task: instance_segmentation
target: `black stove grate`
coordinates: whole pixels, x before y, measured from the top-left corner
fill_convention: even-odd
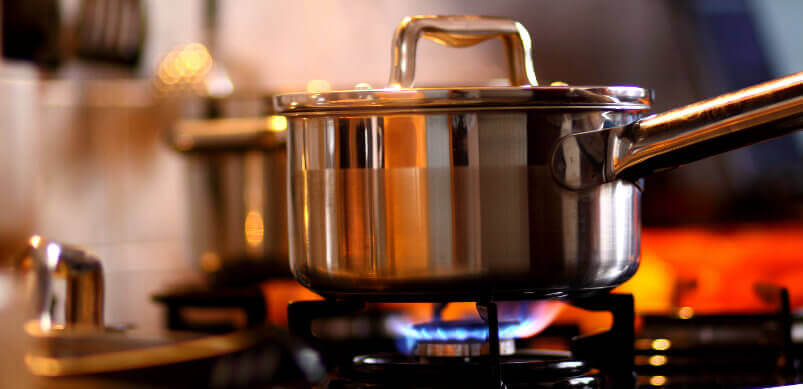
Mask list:
[[[633,296],[626,294],[604,294],[571,299],[570,304],[587,310],[611,312],[614,318],[612,328],[601,333],[573,339],[570,354],[560,356],[524,352],[508,356],[500,355],[498,310],[495,302],[484,300],[476,304],[489,329],[489,356],[453,359],[447,358],[431,358],[423,360],[398,354],[371,354],[353,359],[353,355],[338,355],[337,347],[326,347],[311,331],[311,321],[322,318],[351,315],[363,309],[366,304],[357,300],[329,300],[293,302],[288,307],[288,324],[292,333],[329,352],[325,352],[336,365],[339,373],[330,386],[335,388],[412,386],[435,387],[454,387],[462,385],[504,388],[525,387],[576,388],[634,388],[636,384],[633,361],[634,323]]]

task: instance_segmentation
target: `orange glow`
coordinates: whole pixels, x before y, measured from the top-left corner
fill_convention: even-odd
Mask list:
[[[437,242],[430,242],[429,220],[434,210],[430,208],[436,199],[430,198],[426,169],[403,169],[411,167],[422,168],[427,166],[426,133],[426,124],[423,116],[410,116],[401,115],[385,117],[384,141],[395,146],[384,148],[384,160],[387,171],[391,172],[384,177],[385,204],[389,204],[385,228],[387,235],[389,264],[397,270],[409,272],[425,271],[432,265],[427,262],[431,251],[431,246]],[[355,242],[351,245],[362,246],[364,242]],[[357,176],[354,181],[363,180],[362,176]],[[348,184],[357,189],[358,183]]]
[[[652,386],[661,386],[666,384],[667,380],[668,379],[664,376],[652,376],[649,381]]]
[[[642,234],[642,255],[640,269],[632,279],[615,291],[634,293],[637,312],[642,313],[660,313],[686,319],[702,314],[756,311],[772,311],[778,308],[756,294],[756,283],[781,285],[788,288],[793,307],[803,307],[803,224],[785,224],[781,225],[750,225],[732,226],[726,229],[686,228],[646,228]],[[286,323],[286,305],[288,301],[315,298],[319,297],[291,280],[265,289],[269,299],[271,321],[278,324]],[[610,313],[590,312],[558,303],[555,321],[562,324],[577,323],[582,334],[611,327]],[[432,320],[432,304],[382,303],[385,308],[404,311],[408,320],[417,323]],[[478,317],[474,303],[450,303],[442,313],[443,320],[454,320]],[[660,351],[672,346],[666,339],[657,339],[645,346]],[[505,309],[500,304],[500,315],[504,321]],[[416,163],[414,156],[407,156],[409,163]]]
[[[662,260],[660,256],[649,247],[645,247],[642,251],[642,256],[639,269],[632,279],[618,288],[617,292],[634,294],[636,311],[644,313],[659,313],[671,311],[672,307],[673,289],[677,279],[676,272],[672,265]]]
[[[699,228],[644,229],[642,236],[643,255],[641,268],[633,278],[617,290],[632,292],[636,296],[637,310],[644,311],[643,306],[639,307],[639,302],[646,300],[661,300],[656,308],[665,308],[664,313],[676,311],[679,317],[703,313],[716,313],[758,311],[774,311],[776,306],[762,299],[756,291],[757,284],[779,285],[788,288],[792,305],[796,307],[803,305],[803,224],[788,224],[784,225],[742,225],[719,230]],[[661,292],[645,290],[655,286],[660,285]],[[667,269],[659,272],[655,268]]]
[[[667,360],[666,356],[660,355],[654,355],[649,358],[649,364],[653,366],[661,366],[666,364]]]
[[[200,264],[203,271],[210,273],[218,271],[221,268],[222,264],[220,257],[216,252],[206,251],[201,256]]]
[[[651,346],[654,350],[663,351],[667,350],[671,348],[671,344],[670,340],[666,339],[656,339],[652,342]]]
[[[693,308],[686,306],[682,307],[678,310],[678,317],[682,319],[689,319],[693,317],[694,316],[694,312]]]
[[[285,327],[287,326],[287,306],[291,301],[314,300],[323,300],[320,296],[302,286],[296,281],[292,279],[286,280],[272,280],[264,282],[260,286],[265,297],[268,309],[268,321],[272,324]]]
[[[276,132],[281,132],[287,130],[287,119],[285,116],[277,115],[272,115],[267,118],[267,126],[268,130]]]
[[[260,212],[252,210],[247,213],[244,225],[244,230],[246,241],[250,246],[258,246],[263,242],[264,234],[264,225],[262,216]]]
[[[642,254],[640,268],[633,278],[614,291],[634,294],[637,313],[675,315],[683,320],[702,314],[774,311],[778,307],[762,299],[757,292],[757,284],[781,285],[789,289],[792,308],[803,306],[803,223],[776,225],[749,225],[731,226],[726,229],[686,228],[645,228],[642,233]],[[611,314],[585,311],[568,305],[555,320],[561,324],[577,324],[583,334],[611,328]]]

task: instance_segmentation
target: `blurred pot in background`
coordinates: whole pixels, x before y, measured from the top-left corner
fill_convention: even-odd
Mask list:
[[[289,277],[286,204],[286,158],[285,139],[286,119],[282,116],[271,116],[270,99],[255,95],[236,95],[229,97],[202,97],[186,102],[184,118],[178,122],[170,135],[169,143],[187,156],[190,247],[190,255],[199,268],[210,275],[213,282],[220,285],[240,284],[260,281],[270,278]]]

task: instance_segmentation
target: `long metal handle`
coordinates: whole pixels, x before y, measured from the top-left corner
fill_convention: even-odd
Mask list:
[[[388,87],[395,88],[413,88],[415,76],[416,49],[418,40],[422,37],[448,47],[468,47],[492,38],[498,38],[503,41],[507,55],[510,81],[512,86],[537,86],[531,55],[531,38],[525,27],[518,22],[505,18],[478,16],[443,16],[422,15],[405,18],[396,29],[392,44],[392,55],[390,75]]]
[[[621,178],[633,180],[657,171],[667,169],[788,133],[803,128],[803,72],[795,74],[646,118],[626,126],[573,134],[564,137],[557,143],[552,156],[552,170],[554,178],[562,185],[573,190],[585,189]]]
[[[186,152],[262,150],[283,150],[286,142],[287,119],[283,116],[274,115],[263,118],[232,118],[195,120],[187,119],[179,121],[175,127],[169,135],[169,143],[178,150]]]
[[[620,147],[614,148],[609,167],[613,177],[639,177],[654,171],[673,167],[764,140],[800,129],[803,122],[803,72],[795,74],[643,119],[625,128],[619,137]]]

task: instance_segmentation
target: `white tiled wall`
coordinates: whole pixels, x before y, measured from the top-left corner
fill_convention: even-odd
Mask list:
[[[148,101],[143,104],[99,105],[62,105],[44,98],[38,106],[38,124],[31,130],[37,134],[36,153],[37,172],[35,176],[34,203],[35,232],[49,238],[85,246],[94,250],[115,250],[105,257],[107,271],[149,268],[166,268],[186,265],[180,249],[186,233],[184,178],[182,158],[165,145],[160,134],[165,123],[161,122],[159,106]],[[152,252],[134,256],[124,249],[131,246],[148,249]],[[166,251],[172,251],[172,258],[161,258]],[[41,90],[60,85],[45,84]],[[84,84],[85,88],[95,88],[90,84]]]

